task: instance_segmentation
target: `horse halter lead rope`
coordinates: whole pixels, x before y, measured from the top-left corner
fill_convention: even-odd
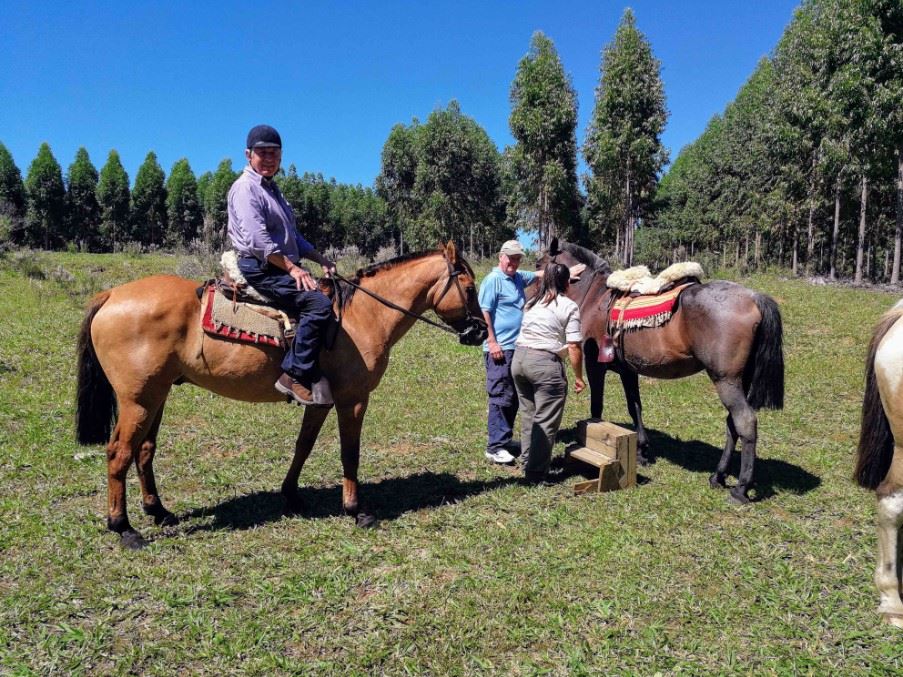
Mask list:
[[[469,331],[459,332],[448,326],[433,321],[421,315],[408,310],[352,281],[338,273],[334,273],[332,277],[346,283],[352,287],[361,291],[388,307],[447,332],[462,337]],[[467,319],[472,322],[476,319],[468,307],[466,295],[458,278],[464,270],[455,270],[450,262],[446,258],[446,263],[448,267],[448,279],[445,286],[433,305],[438,305],[454,283],[460,295],[467,314]],[[338,304],[341,308],[341,298]]]

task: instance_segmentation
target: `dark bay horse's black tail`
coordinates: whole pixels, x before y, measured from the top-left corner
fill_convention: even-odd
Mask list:
[[[757,293],[754,298],[762,318],[757,328],[752,351],[744,371],[743,380],[744,389],[750,406],[757,410],[762,408],[782,409],[784,402],[784,371],[782,322],[777,303],[769,296]]]
[[[114,392],[97,358],[91,338],[91,325],[95,315],[109,297],[109,292],[102,292],[91,300],[79,334],[77,349],[78,360],[76,426],[76,441],[83,445],[106,444],[109,440],[116,414],[116,402]]]
[[[887,417],[882,404],[874,368],[876,353],[881,341],[890,329],[901,318],[901,312],[895,310],[884,315],[875,328],[869,347],[866,362],[866,382],[862,411],[860,437],[857,453],[857,460],[854,477],[858,484],[864,488],[875,489],[883,481],[889,470],[894,450],[894,440]]]

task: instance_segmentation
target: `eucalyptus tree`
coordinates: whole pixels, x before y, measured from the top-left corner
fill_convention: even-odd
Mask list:
[[[197,182],[194,174],[187,159],[183,158],[175,162],[169,174],[166,184],[167,195],[166,199],[168,226],[166,242],[170,246],[178,246],[187,244],[198,237],[203,218],[202,210],[198,195]]]
[[[20,216],[24,214],[26,203],[25,189],[20,170],[16,165],[11,154],[4,144],[0,143],[0,203]]]
[[[26,193],[20,170],[16,165],[11,154],[4,144],[0,143],[0,240],[9,240],[14,241],[22,236],[26,203]]]
[[[419,246],[432,246],[441,240],[452,238],[467,245],[469,251],[474,251],[475,239],[485,232],[492,232],[502,221],[504,213],[501,197],[501,172],[499,152],[486,133],[473,119],[463,114],[458,103],[452,100],[446,109],[433,111],[419,131],[416,148],[416,167],[413,194],[418,213],[415,228],[411,229],[411,240]]]
[[[532,36],[529,53],[520,60],[510,93],[511,109],[509,125],[516,143],[508,154],[514,190],[510,198],[516,206],[508,211],[517,215],[516,227],[537,232],[539,245],[544,249],[555,235],[571,236],[579,227],[581,202],[578,190],[576,129],[577,121],[577,97],[569,76],[565,71],[552,41],[540,31]]]
[[[206,245],[214,250],[220,250],[228,241],[228,194],[232,185],[238,177],[240,173],[233,171],[231,159],[222,159],[201,196],[204,215],[203,222],[203,239]]]
[[[97,197],[101,210],[100,232],[104,244],[110,251],[114,251],[124,243],[131,239],[130,216],[130,197],[129,180],[126,172],[121,163],[118,152],[114,149],[109,153],[107,161],[100,171],[97,189]]]
[[[398,246],[400,253],[405,249],[404,233],[411,227],[416,215],[416,207],[413,193],[416,176],[417,162],[416,147],[420,124],[415,117],[410,126],[396,124],[390,132],[381,152],[381,170],[375,181],[377,194],[386,202],[389,219],[394,223],[398,233]]]
[[[24,183],[26,198],[25,230],[27,243],[49,249],[61,242],[65,225],[65,194],[61,167],[53,155],[49,145],[45,142],[40,147],[37,155],[30,166]]]
[[[377,181],[377,194],[385,200],[388,215],[398,226],[401,232],[400,241],[414,247],[432,247],[440,240],[453,238],[467,244],[472,251],[486,241],[500,242],[499,236],[503,229],[504,209],[501,191],[501,163],[498,151],[484,130],[471,118],[463,114],[458,103],[453,100],[446,108],[433,111],[423,125],[416,118],[408,128],[398,124],[391,132],[382,151],[382,168]]]
[[[660,139],[667,117],[660,62],[654,57],[650,43],[637,28],[633,12],[627,8],[612,41],[603,49],[600,82],[596,90],[595,105],[583,151],[591,172],[586,183],[589,205],[599,205],[592,226],[601,230],[600,219],[613,219],[618,223],[621,259],[624,264],[632,264],[634,244],[634,233],[638,223],[647,214],[652,204],[659,173],[669,157]]]
[[[167,225],[166,193],[164,172],[158,161],[155,153],[150,151],[136,174],[135,184],[131,196],[131,204],[132,232],[135,239],[145,245],[163,246]]]
[[[95,250],[100,244],[99,226],[101,218],[100,208],[96,195],[98,180],[98,172],[92,162],[86,149],[82,147],[77,151],[74,162],[68,167],[66,200],[67,206],[67,239],[89,250]]]

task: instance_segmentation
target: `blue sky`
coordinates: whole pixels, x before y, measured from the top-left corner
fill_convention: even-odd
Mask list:
[[[331,2],[27,2],[4,0],[0,16],[0,135],[24,175],[40,144],[47,140],[65,173],[79,146],[85,146],[99,170],[111,148],[118,150],[131,180],[149,150],[155,151],[166,174],[177,159],[187,157],[198,175],[229,157],[237,169],[244,164],[243,147],[247,128],[262,121],[278,127],[284,140],[284,162],[343,182],[370,185],[378,173],[381,148],[393,124],[419,119],[456,98],[464,112],[483,126],[500,149],[513,142],[508,129],[509,90],[519,60],[527,53],[532,33],[539,29],[553,40],[579,99],[578,143],[582,145],[599,77],[601,50],[612,38],[625,7],[629,6],[661,63],[670,117],[663,139],[675,158],[734,97],[761,57],[771,53],[798,4],[795,0],[636,0],[632,2],[509,1]]]

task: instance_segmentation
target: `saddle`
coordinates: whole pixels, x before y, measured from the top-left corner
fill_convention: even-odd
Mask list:
[[[605,304],[606,329],[600,346],[598,362],[611,363],[618,357],[624,362],[623,335],[625,331],[662,326],[668,322],[676,310],[680,294],[688,287],[698,283],[703,275],[702,267],[696,262],[681,262],[668,267],[657,276],[653,277],[646,266],[638,266],[612,273],[606,281],[609,291]]]
[[[243,342],[276,346],[286,348],[294,337],[297,327],[297,320],[291,317],[271,299],[250,285],[243,276],[238,266],[236,252],[230,250],[221,255],[222,277],[209,280],[197,291],[201,302],[201,324],[204,331],[211,335]],[[334,287],[329,281],[320,280],[320,289],[332,299]],[[327,339],[327,346],[331,346],[336,334],[331,330]]]

